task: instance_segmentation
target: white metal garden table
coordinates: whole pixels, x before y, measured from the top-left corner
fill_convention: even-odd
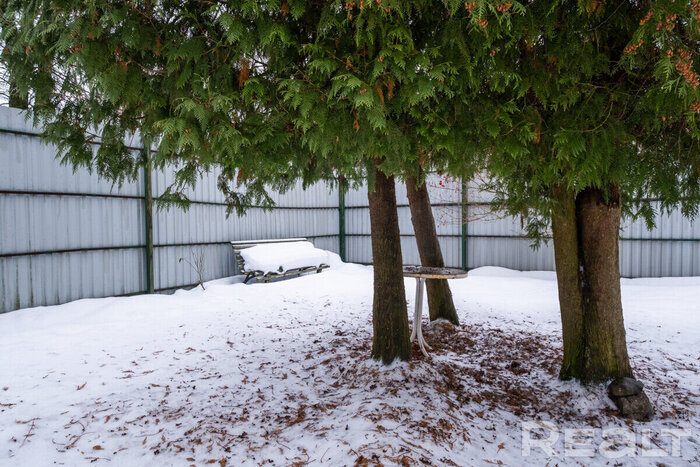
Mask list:
[[[430,267],[416,266],[403,266],[403,277],[412,277],[416,279],[416,286],[415,307],[412,334],[409,341],[413,342],[416,338],[423,355],[428,356],[426,349],[431,349],[423,337],[421,321],[422,319],[422,307],[425,284],[426,279],[455,279],[467,277],[467,271],[461,269],[451,268]]]

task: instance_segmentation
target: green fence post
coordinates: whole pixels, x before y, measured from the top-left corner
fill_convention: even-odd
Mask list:
[[[144,181],[145,227],[145,237],[146,241],[145,252],[146,292],[150,294],[154,293],[154,278],[153,255],[153,215],[152,211],[153,205],[151,172],[152,168],[150,143],[147,143],[143,149],[145,157],[144,172]]]
[[[461,189],[461,255],[462,269],[467,270],[468,258],[468,192],[467,187],[462,178]]]
[[[345,222],[345,191],[344,187],[341,182],[338,187],[339,193],[339,254],[342,261],[346,261]]]

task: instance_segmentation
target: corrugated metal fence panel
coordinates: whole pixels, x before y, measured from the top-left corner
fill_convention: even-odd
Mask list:
[[[309,186],[304,189],[301,182],[297,182],[294,187],[284,193],[271,193],[271,197],[275,202],[277,206],[286,207],[309,208],[338,208],[339,199],[337,187],[330,186],[328,183],[322,182]]]
[[[620,244],[620,261],[621,273],[623,277],[656,277],[679,276],[700,276],[700,242],[694,241],[670,241],[666,240],[632,241],[622,240]]]
[[[351,262],[372,263],[371,232],[366,186],[358,189],[350,190],[346,195],[346,250],[346,259]],[[446,265],[452,267],[461,267],[461,205],[438,205],[433,207],[433,214],[441,248]],[[396,180],[396,196],[398,208],[399,226],[401,236],[402,256],[404,264],[421,264],[415,240],[405,183],[401,180]],[[460,183],[453,181],[449,181],[435,174],[430,174],[426,181],[432,204],[455,204],[461,201]]]
[[[367,188],[364,184],[362,187],[348,189],[345,195],[345,207],[368,207]]]
[[[142,227],[144,215],[142,179],[118,187],[83,168],[73,171],[72,167],[60,164],[55,158],[56,149],[42,143],[35,128],[16,109],[0,108],[0,165],[0,291],[0,312],[28,306],[56,304],[80,298],[134,293],[144,289],[144,263],[143,245],[145,237]],[[86,193],[93,196],[77,196]]]
[[[700,220],[690,221],[678,210],[675,210],[670,213],[662,213],[657,216],[656,221],[656,225],[654,229],[648,231],[645,221],[642,219],[624,221],[622,227],[622,238],[651,239],[700,239]],[[658,211],[659,203],[652,203],[653,208]]]
[[[224,196],[217,187],[217,179],[220,172],[219,168],[212,168],[210,171],[201,173],[194,188],[189,187],[185,188],[184,193],[189,200],[199,202],[220,203],[224,203]],[[172,165],[168,165],[161,170],[154,170],[152,174],[152,195],[156,197],[164,193],[167,188],[175,182],[175,175],[177,167]]]
[[[0,173],[0,190],[11,190],[41,192],[74,193],[85,194],[108,194],[124,196],[143,197],[143,182],[141,177],[135,182],[126,182],[121,186],[117,186],[93,173],[84,168],[80,168],[74,172],[72,166],[61,164],[56,159],[56,149],[41,142],[40,137],[5,133],[0,133],[0,145],[2,169]],[[0,115],[13,110],[0,107]]]
[[[269,211],[265,211],[259,208],[249,208],[244,216],[239,217],[234,213],[227,218],[225,206],[201,204],[191,204],[187,211],[173,208],[168,210],[154,211],[154,245],[167,245],[187,243],[198,243],[225,242],[235,240],[248,240],[266,238],[279,238],[303,236],[338,235],[338,208],[300,209],[275,208]]]
[[[542,244],[538,250],[532,249],[530,240],[521,238],[490,238],[468,237],[467,244],[467,264],[469,269],[485,266],[497,266],[520,270],[554,270],[553,243]]]
[[[700,231],[700,220],[690,221],[682,215],[681,211],[676,210],[669,213],[661,213],[656,220],[656,227],[649,231],[644,220],[628,221],[623,222],[620,251],[621,274],[626,277],[696,276],[700,275]],[[653,203],[654,207],[658,210],[658,203]]]
[[[309,239],[316,247],[333,252],[339,254],[339,235],[331,235],[329,236],[317,237]]]
[[[7,254],[93,248],[135,246],[144,245],[145,239],[143,224],[143,201],[131,199],[67,196],[12,194],[0,196],[0,254]]]
[[[346,240],[346,253],[348,261],[366,264],[372,263],[372,257],[371,236],[349,236]],[[459,238],[442,237],[439,240],[446,266],[459,268],[461,265],[461,247]],[[401,242],[403,263],[407,265],[416,265],[420,264],[420,260],[415,242],[415,237],[411,236],[401,236]]]
[[[77,252],[73,253],[0,258],[0,312],[33,306],[57,304],[84,298],[122,295],[141,291],[145,282],[144,273],[144,257],[142,249],[124,249]]]
[[[196,284],[199,280],[198,263],[199,257],[203,258],[203,280],[205,281],[228,276],[235,275],[235,261],[230,244],[215,244],[213,245],[196,245],[155,248],[154,253],[155,290],[166,290]]]
[[[338,208],[338,194],[337,187],[333,187],[323,181],[304,188],[300,180],[284,193],[271,191],[269,194],[277,207],[305,208]],[[184,193],[192,202],[224,203],[225,199],[217,185],[220,168],[213,168],[209,171],[201,174],[193,190],[188,187]],[[163,193],[175,180],[176,166],[167,166],[161,171],[153,172],[153,196],[157,196]],[[244,191],[246,186],[241,186],[239,190]]]

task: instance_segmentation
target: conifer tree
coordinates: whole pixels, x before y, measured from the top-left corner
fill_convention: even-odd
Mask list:
[[[157,147],[151,157],[155,168],[172,163],[177,165],[176,181],[159,200],[187,204],[183,189],[195,183],[198,173],[216,165],[223,169],[219,184],[231,208],[242,212],[251,204],[270,205],[267,189],[283,190],[299,178],[308,184],[322,179],[369,183],[375,265],[374,342],[372,355],[386,362],[410,357],[400,246],[398,235],[393,178],[418,162],[419,147],[438,161],[464,147],[463,132],[452,132],[454,125],[467,119],[448,102],[455,97],[453,86],[462,86],[441,42],[452,44],[453,14],[461,3],[436,4],[427,0],[358,2],[290,0],[223,2],[179,2],[168,0],[138,2],[9,0],[0,4],[3,48],[1,59],[23,99],[31,95],[29,114],[45,129],[44,138],[58,147],[64,162],[94,168],[99,174],[120,183],[136,176],[145,161],[125,143],[137,134]]]
[[[492,143],[482,146],[484,160],[511,213],[526,217],[531,235],[542,236],[551,223],[554,243],[565,353],[560,377],[594,381],[633,375],[627,352],[621,300],[618,245],[621,215],[644,216],[651,226],[656,212],[680,205],[685,215],[696,215],[700,188],[700,158],[697,122],[700,109],[696,63],[700,3],[667,1],[587,1],[529,2],[524,12],[514,12],[506,3],[494,12],[481,1],[468,3],[466,8],[482,22],[486,36],[492,37],[492,56],[484,95],[493,116],[482,120],[482,134]],[[498,28],[507,14],[509,29]],[[655,212],[651,199],[661,202]]]

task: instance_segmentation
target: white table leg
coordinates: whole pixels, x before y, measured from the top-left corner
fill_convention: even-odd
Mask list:
[[[412,332],[410,338],[410,342],[414,341],[417,335],[418,325],[422,312],[420,303],[422,302],[422,298],[421,294],[422,286],[420,278],[416,278],[416,290],[414,308],[414,314]]]
[[[423,354],[427,357],[428,355],[426,348],[430,349],[422,334],[422,314],[423,292],[425,283],[425,279],[421,278],[416,278],[416,291],[414,319],[413,324],[413,328],[410,341],[413,342],[417,337],[419,346]]]

